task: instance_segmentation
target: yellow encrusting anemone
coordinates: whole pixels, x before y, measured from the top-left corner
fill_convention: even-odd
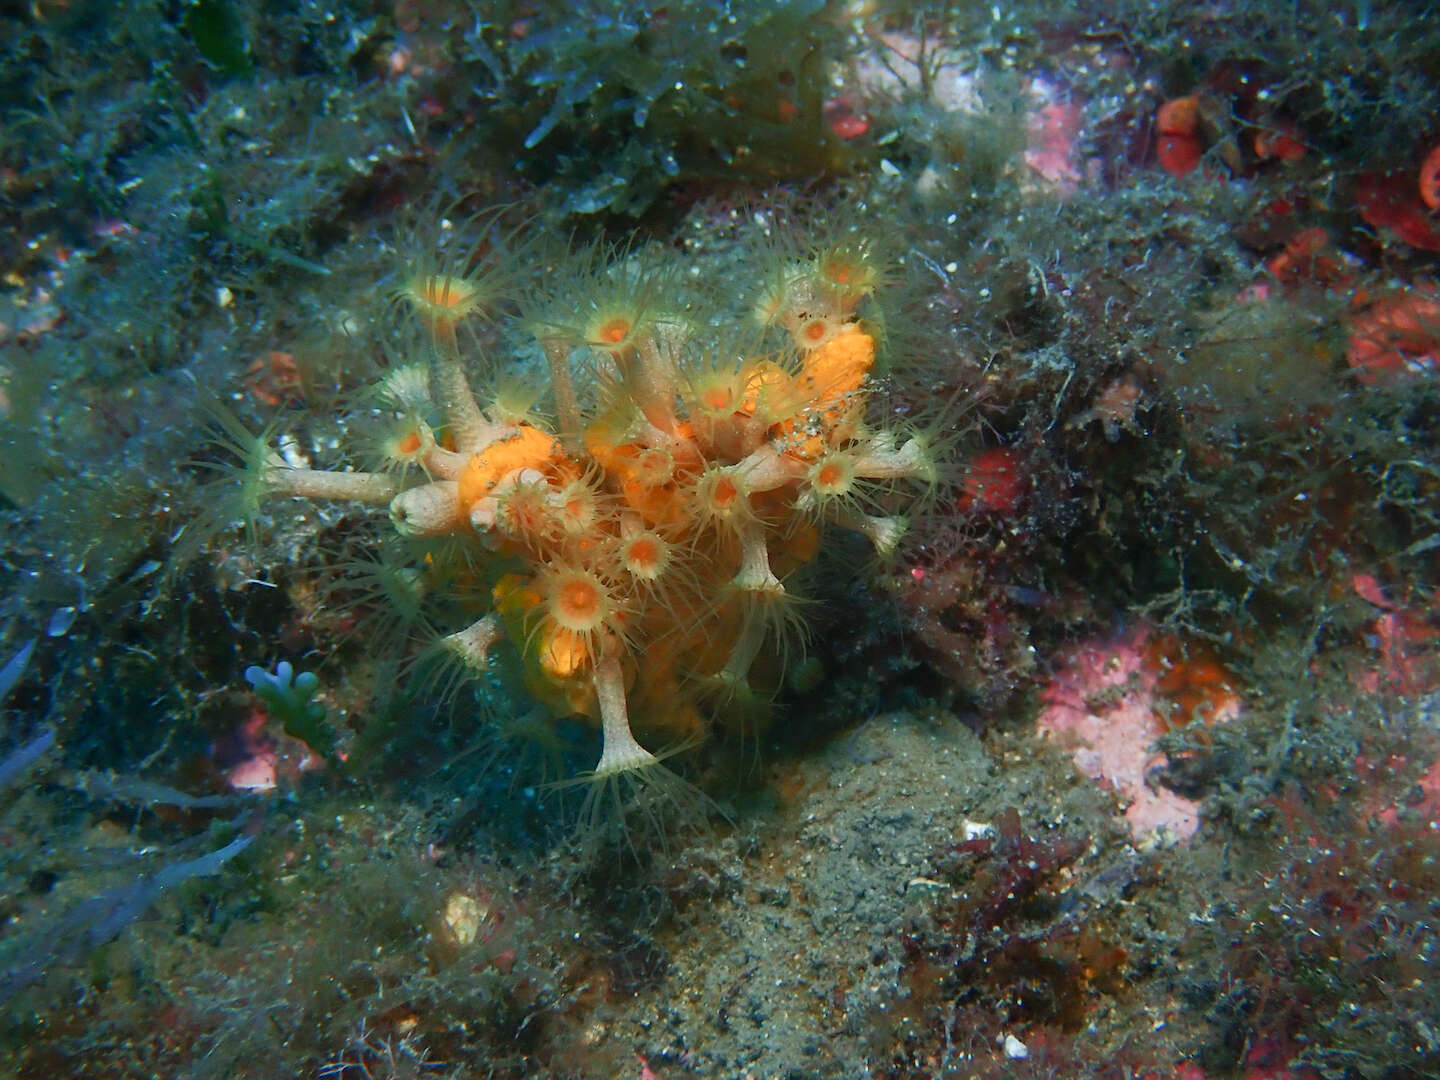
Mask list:
[[[525,321],[543,353],[559,424],[553,429],[510,391],[476,393],[456,328],[473,314],[495,319],[488,271],[417,275],[403,290],[430,339],[423,381],[413,366],[397,369],[381,392],[398,413],[381,446],[382,471],[335,473],[290,467],[271,455],[260,470],[267,490],[300,497],[349,499],[387,505],[396,530],[418,541],[459,543],[472,553],[463,560],[428,558],[428,594],[446,595],[452,611],[472,610],[473,622],[440,638],[453,671],[482,673],[499,638],[508,637],[520,654],[528,691],[555,716],[582,715],[599,725],[604,741],[592,780],[640,779],[664,768],[642,741],[687,742],[738,700],[764,695],[755,678],[778,679],[771,660],[805,640],[805,607],[791,580],[822,548],[827,528],[853,528],[889,555],[905,529],[899,510],[907,485],[922,493],[936,473],[924,442],[872,426],[866,414],[877,343],[861,313],[883,274],[862,242],[792,258],[769,275],[755,313],[777,331],[764,349],[740,319],[731,338],[697,336],[721,320],[669,314],[685,306],[669,294],[679,276],[628,260],[612,273],[596,255],[581,256],[591,295],[531,304],[546,315]],[[472,567],[502,567],[497,578]]]

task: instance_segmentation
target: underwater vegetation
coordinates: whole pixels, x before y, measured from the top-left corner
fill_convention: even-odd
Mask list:
[[[847,128],[830,102],[829,74],[852,48],[844,29],[844,8],[822,0],[777,4],[745,1],[723,4],[683,2],[649,7],[555,4],[516,7],[508,26],[503,20],[476,27],[463,50],[486,98],[504,113],[481,124],[502,134],[519,171],[531,184],[559,184],[568,192],[552,210],[564,214],[642,214],[672,189],[695,191],[747,181],[761,185],[847,171],[867,155],[846,139]],[[438,11],[417,16],[417,33],[424,35]]]

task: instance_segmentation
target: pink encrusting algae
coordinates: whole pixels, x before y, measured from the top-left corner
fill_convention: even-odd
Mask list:
[[[1114,639],[1093,641],[1077,646],[1064,655],[1059,672],[1043,691],[1044,706],[1036,721],[1037,732],[1069,750],[1079,771],[1111,788],[1124,803],[1124,818],[1136,839],[1162,838],[1189,839],[1198,829],[1200,804],[1160,785],[1152,775],[1166,758],[1154,749],[1154,742],[1167,730],[1166,703],[1162,700],[1161,685],[1164,674],[1154,663],[1153,632],[1142,626]],[[1239,698],[1227,697],[1219,709],[1204,718],[1207,723],[1225,723],[1239,714]]]

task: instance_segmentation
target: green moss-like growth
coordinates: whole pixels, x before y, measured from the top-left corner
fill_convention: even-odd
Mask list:
[[[514,152],[519,170],[530,182],[562,185],[568,192],[557,208],[562,213],[639,215],[667,189],[721,182],[729,186],[811,178],[848,170],[860,155],[828,128],[823,111],[832,73],[847,47],[839,6],[822,0],[798,0],[783,4],[748,2],[717,6],[698,0],[650,8],[597,2],[582,7],[548,2],[512,36],[503,25],[476,32],[467,44],[478,77],[491,82],[497,116],[483,123]]]

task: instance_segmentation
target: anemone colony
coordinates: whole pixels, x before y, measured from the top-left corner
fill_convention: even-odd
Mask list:
[[[340,472],[290,467],[269,447],[259,448],[252,473],[262,493],[387,505],[395,530],[413,546],[415,572],[474,622],[439,638],[439,644],[466,672],[483,673],[495,642],[507,636],[521,654],[528,692],[555,715],[598,719],[604,740],[594,779],[646,781],[664,773],[631,728],[684,744],[724,717],[742,714],[806,627],[792,575],[817,555],[828,526],[860,531],[882,556],[893,553],[906,521],[890,510],[934,487],[937,472],[929,436],[874,427],[865,417],[878,334],[863,312],[882,277],[867,244],[846,241],[809,253],[772,254],[759,272],[750,331],[707,312],[681,309],[670,297],[674,276],[625,260],[589,259],[584,288],[532,306],[519,324],[537,339],[547,362],[556,422],[544,422],[502,390],[476,396],[459,331],[466,320],[490,317],[504,305],[496,254],[470,269],[417,271],[400,292],[422,322],[430,346],[425,364],[391,369],[379,388],[399,426],[383,444],[384,469]]]

